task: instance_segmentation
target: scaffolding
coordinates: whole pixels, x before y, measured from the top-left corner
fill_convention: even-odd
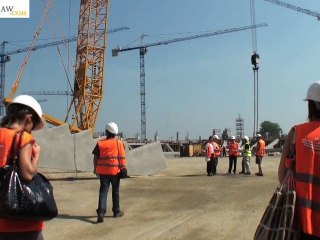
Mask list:
[[[244,135],[244,120],[245,119],[241,118],[240,113],[239,115],[235,122],[236,122],[236,136],[238,139],[242,139]]]

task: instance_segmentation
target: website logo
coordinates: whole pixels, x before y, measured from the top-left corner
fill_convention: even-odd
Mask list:
[[[29,18],[30,9],[29,8],[29,0],[0,0],[0,18]]]

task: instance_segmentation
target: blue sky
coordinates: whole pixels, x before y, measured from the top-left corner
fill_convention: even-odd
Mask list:
[[[240,114],[244,121],[245,134],[251,136],[253,131],[253,73],[250,58],[252,53],[251,30],[244,31],[149,48],[145,58],[146,84],[147,138],[152,139],[157,130],[160,139],[174,139],[178,131],[181,140],[188,134],[191,139],[206,138],[211,134],[213,128],[218,129],[230,128],[235,135],[235,120]],[[250,14],[250,0],[138,0],[110,0],[108,28],[127,26],[130,30],[109,34],[107,38],[107,53],[105,71],[105,86],[103,103],[98,119],[96,130],[101,132],[108,121],[115,121],[127,137],[132,137],[140,132],[139,51],[123,52],[117,57],[111,57],[111,49],[120,46],[134,46],[140,44],[138,37],[145,33],[144,43],[149,43],[206,32],[251,25]],[[295,124],[306,121],[307,115],[307,106],[303,99],[310,84],[320,80],[320,22],[313,17],[261,0],[256,0],[256,23],[266,23],[270,26],[257,29],[257,38],[258,50],[261,60],[259,72],[259,122],[266,120],[279,123],[285,134]],[[67,82],[57,50],[53,47],[33,52],[16,94],[32,90],[67,90]],[[1,41],[8,41],[7,50],[12,50],[29,45],[25,40],[31,40],[43,10],[42,1],[31,0],[30,19],[0,19]],[[67,36],[76,35],[78,20],[79,0],[70,0],[71,8],[69,16],[69,1],[55,1],[55,9],[62,27]],[[40,96],[48,101],[40,103],[46,113],[64,120],[70,99],[64,96]],[[6,69],[6,94],[15,79],[25,54],[12,55]],[[286,2],[311,10],[320,12],[318,0],[286,0]],[[45,23],[39,38],[48,40],[37,41],[37,44],[54,41],[49,24]],[[76,45],[72,43],[69,50],[70,61],[74,64]],[[57,23],[51,10],[50,18],[59,37]],[[68,52],[62,47],[64,61],[67,62]],[[70,64],[70,78],[73,82],[73,72]]]

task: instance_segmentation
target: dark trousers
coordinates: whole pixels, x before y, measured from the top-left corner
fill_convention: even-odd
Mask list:
[[[209,175],[216,174],[216,165],[215,158],[213,157],[211,157],[209,162],[207,162],[207,174]]]
[[[233,173],[236,173],[237,161],[237,156],[232,156],[232,155],[230,156],[229,154],[229,167],[228,172],[231,173],[232,167],[233,165]]]
[[[303,240],[320,240],[320,237],[318,237],[306,234],[303,232],[301,232],[301,234],[300,239]]]
[[[107,196],[110,184],[112,185],[112,198],[113,206],[112,210],[114,214],[120,212],[119,199],[120,199],[119,195],[120,183],[120,179],[119,175],[100,175],[100,181],[99,200],[97,212],[98,214],[100,213],[105,214],[107,209],[106,207],[107,205]]]
[[[35,240],[42,240],[44,239],[42,233],[42,232],[15,232],[10,233],[0,233],[0,240]]]

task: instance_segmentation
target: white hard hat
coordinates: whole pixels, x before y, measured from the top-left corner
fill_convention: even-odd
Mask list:
[[[34,111],[37,115],[39,118],[38,124],[35,126],[34,126],[33,130],[37,130],[42,128],[44,125],[44,123],[42,119],[42,110],[40,105],[32,96],[26,95],[20,95],[16,97],[10,102],[7,108],[9,109],[13,104],[19,104],[27,106],[34,110]]]
[[[213,138],[214,139],[219,140],[219,139],[218,135],[214,135]]]
[[[106,130],[111,133],[114,134],[118,134],[118,127],[116,123],[112,122],[108,123],[106,126]]]
[[[307,101],[308,100],[312,100],[318,102],[320,102],[320,81],[318,82],[316,82],[310,85],[307,92],[307,97],[303,100]]]
[[[235,140],[235,136],[231,136],[230,138],[231,140]]]
[[[244,136],[243,139],[247,141],[249,141],[249,140],[248,136]]]
[[[260,138],[261,136],[261,134],[256,134],[256,138]]]

